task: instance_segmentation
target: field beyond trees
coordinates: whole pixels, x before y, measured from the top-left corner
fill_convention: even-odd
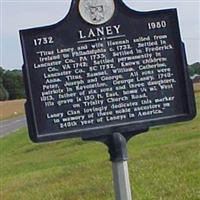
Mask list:
[[[196,92],[200,92],[200,83],[195,83],[194,86],[194,91]]]
[[[26,129],[22,129],[11,135],[0,139],[0,145],[1,165],[0,172],[1,194],[0,199],[5,200],[114,200],[114,195],[112,183],[112,175],[111,164],[108,160],[108,154],[105,145],[94,142],[83,142],[79,139],[67,140],[53,143],[43,144],[35,144],[31,143],[28,137]],[[196,93],[198,109],[198,116],[192,121],[154,128],[150,132],[136,136],[128,143],[129,163],[129,170],[134,200],[200,200],[200,101],[200,93]]]
[[[0,101],[0,120],[3,120],[13,118],[24,114],[25,113],[24,108],[24,106],[25,100],[23,99],[19,100],[5,101]]]

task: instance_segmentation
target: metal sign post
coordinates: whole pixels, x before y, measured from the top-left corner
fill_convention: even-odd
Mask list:
[[[122,161],[120,162],[114,162],[112,163],[113,173],[114,186],[115,192],[115,196],[116,200],[132,200],[131,190],[130,186],[129,175],[128,166],[128,162],[126,161]]]
[[[127,164],[128,157],[126,144],[127,142],[125,137],[119,133],[114,133],[112,136],[111,142],[108,144],[110,156],[110,160],[112,161],[113,177],[114,184],[115,196],[116,200],[132,200],[131,190],[130,185],[128,167],[128,162]]]
[[[88,141],[98,141],[103,143],[107,145],[110,156],[110,161],[112,161],[113,177],[115,195],[115,199],[118,200],[132,200],[132,197],[130,183],[129,179],[128,162],[128,157],[126,144],[129,139],[137,134],[147,131],[148,130],[147,126],[145,129],[144,127],[138,129],[134,131],[123,134],[116,132],[110,135],[93,137],[82,137],[83,140]]]

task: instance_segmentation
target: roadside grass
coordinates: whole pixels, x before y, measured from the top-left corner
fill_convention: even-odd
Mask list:
[[[27,129],[22,129],[13,134],[1,139],[0,140],[1,164],[0,172],[1,192],[0,199],[5,200],[114,200],[114,195],[112,181],[112,175],[111,164],[108,160],[107,148],[102,144],[94,142],[83,142],[78,139],[74,139],[44,144],[35,144],[31,143],[27,135]],[[200,93],[196,93],[196,97],[198,108],[198,116],[192,121],[159,127],[153,128],[148,133],[142,134],[137,136],[128,143],[129,163],[129,170],[134,200],[200,200]]]
[[[0,120],[4,120],[16,117],[24,114],[24,104],[25,100],[24,99],[20,99],[20,100],[2,101],[0,101]]]

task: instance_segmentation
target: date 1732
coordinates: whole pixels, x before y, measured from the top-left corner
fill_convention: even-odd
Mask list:
[[[33,39],[34,46],[38,46],[42,45],[53,44],[54,42],[53,37],[49,36],[51,37],[45,37]]]

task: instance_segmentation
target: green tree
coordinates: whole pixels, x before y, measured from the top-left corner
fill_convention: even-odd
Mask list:
[[[7,91],[4,87],[2,83],[0,83],[0,101],[8,100],[9,96],[8,92]]]
[[[24,98],[25,96],[23,80],[22,73],[20,70],[15,70],[9,71],[9,70],[5,72],[3,76],[3,85],[8,92],[9,94],[9,99],[17,99]]]
[[[0,66],[0,78],[2,78],[5,70]]]
[[[9,95],[7,91],[3,85],[3,78],[5,70],[1,67],[0,68],[0,100],[2,101],[3,100],[7,100],[9,97]]]
[[[197,62],[193,64],[188,66],[189,68],[189,75],[192,76],[196,74],[200,75],[200,63],[198,62]]]

